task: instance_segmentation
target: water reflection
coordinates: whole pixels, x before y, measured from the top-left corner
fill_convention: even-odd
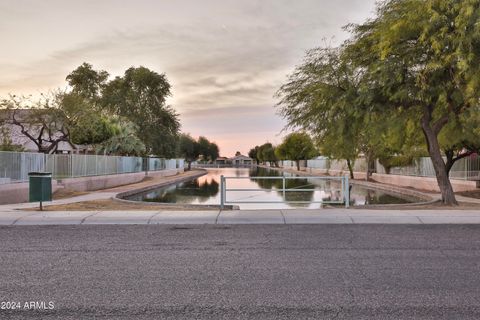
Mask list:
[[[255,182],[260,188],[271,190],[276,189],[278,195],[288,202],[295,202],[300,201],[305,202],[309,202],[313,201],[314,192],[315,186],[306,179],[285,179],[285,189],[303,189],[301,190],[311,189],[308,191],[287,191],[283,192],[284,185],[283,176],[290,177],[295,175],[287,173],[281,174],[283,173],[279,171],[256,167],[250,170],[251,181]],[[278,177],[278,179],[257,179],[254,177]],[[309,203],[302,204],[297,202],[296,206],[303,207],[308,207]]]
[[[207,202],[211,197],[216,196],[219,192],[219,183],[214,179],[194,179],[196,180],[184,182],[167,188],[158,189],[156,192],[149,192],[144,196],[143,201],[153,202],[176,203],[188,203],[192,201],[203,203]]]
[[[379,193],[369,189],[364,189],[363,193],[365,193],[364,201],[363,203],[364,205],[371,204],[381,204],[402,203],[409,203],[410,201],[406,199],[398,198],[392,195],[384,193]]]
[[[219,169],[209,169],[208,174],[193,180],[162,188],[129,197],[130,200],[170,203],[197,204],[220,204],[220,176],[233,177],[243,177],[247,179],[227,179],[227,189],[253,189],[257,191],[227,191],[227,201],[236,202],[231,204],[238,205],[243,209],[266,209],[271,208],[286,209],[294,207],[317,208],[321,207],[320,201],[339,201],[343,198],[341,180],[324,180],[303,178],[299,179],[285,179],[285,189],[310,189],[306,191],[292,191],[282,192],[283,186],[282,172],[263,168],[223,168]],[[396,203],[407,203],[407,200],[393,196],[377,190],[370,190],[358,185],[354,185],[350,193],[350,200],[352,205]],[[280,179],[256,179],[252,177],[277,177]],[[286,178],[294,175],[285,173]],[[307,203],[287,203],[301,201]],[[259,202],[276,202],[274,203],[257,203]],[[314,200],[318,203],[310,203]]]

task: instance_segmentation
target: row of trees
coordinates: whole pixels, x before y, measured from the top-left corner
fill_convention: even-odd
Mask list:
[[[102,70],[94,70],[90,64],[84,63],[66,77],[68,88],[43,95],[36,102],[27,97],[11,96],[0,101],[0,123],[5,131],[17,131],[36,145],[39,152],[48,153],[55,153],[61,142],[93,146],[97,152],[122,155],[153,155],[165,157],[174,157],[180,126],[178,115],[166,102],[167,97],[171,95],[169,82],[164,74],[159,74],[144,67],[132,67],[126,70],[123,76],[119,76],[109,80],[109,74]],[[11,141],[6,141],[7,147]]]
[[[253,148],[248,152],[248,156],[253,159],[258,163],[268,163],[272,166],[274,166],[278,167],[278,160],[279,160],[275,153],[275,147],[269,142],[267,142],[260,146],[256,146]]]
[[[209,141],[206,137],[201,136],[196,140],[188,134],[182,134],[179,139],[179,142],[177,148],[177,156],[183,157],[188,164],[188,170],[192,169],[191,168],[191,163],[196,160],[201,159],[205,161],[213,161],[219,157],[219,149],[218,145]]]
[[[318,154],[313,141],[309,135],[303,132],[295,132],[288,135],[283,139],[282,143],[277,146],[274,146],[268,142],[260,146],[256,146],[250,150],[248,154],[250,158],[255,159],[259,163],[263,163],[267,162],[271,165],[278,166],[278,160],[291,160],[296,162],[297,169],[300,170],[300,160],[307,160],[318,155]]]
[[[414,155],[427,154],[431,157],[444,204],[457,204],[449,178],[449,172],[455,161],[479,151],[480,147],[480,69],[480,0],[425,0],[389,0],[377,3],[376,16],[362,24],[346,26],[346,30],[351,33],[351,37],[337,48],[323,47],[309,51],[304,61],[298,66],[278,92],[279,102],[277,106],[281,115],[288,121],[288,127],[302,129],[314,137],[322,154],[337,159],[345,159],[351,164],[359,154],[364,154],[369,161],[379,158],[387,164],[398,156],[407,161]]]
[[[66,78],[69,88],[49,93],[34,101],[27,97],[11,96],[0,101],[0,115],[1,149],[5,151],[22,151],[21,147],[14,144],[11,138],[13,130],[33,142],[39,153],[55,153],[62,142],[90,146],[97,153],[120,155],[146,156],[151,155],[170,158],[176,156],[185,158],[189,164],[200,157],[211,160],[217,159],[219,152],[218,146],[202,136],[197,141],[187,134],[180,134],[180,124],[177,113],[166,102],[167,97],[171,95],[169,82],[164,74],[159,74],[144,67],[126,69],[123,76],[109,80],[109,74],[103,70],[94,70],[91,64],[84,63],[69,74]]]

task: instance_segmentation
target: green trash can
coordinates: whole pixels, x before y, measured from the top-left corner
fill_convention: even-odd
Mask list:
[[[52,201],[52,174],[48,172],[29,172],[29,202],[40,202],[40,209],[43,210],[42,203],[44,201]]]

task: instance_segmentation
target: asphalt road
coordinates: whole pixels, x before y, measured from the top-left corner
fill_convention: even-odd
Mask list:
[[[480,319],[480,225],[276,225],[128,226],[83,226],[26,226],[0,227],[0,301],[20,302],[20,309],[0,311],[0,319],[463,319]],[[53,310],[33,310],[24,306],[36,301],[39,307],[53,303]]]

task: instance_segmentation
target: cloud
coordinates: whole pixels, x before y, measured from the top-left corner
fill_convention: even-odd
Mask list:
[[[10,92],[27,94],[65,86],[65,76],[84,61],[91,63],[97,68],[109,71],[113,76],[120,75],[129,67],[142,65],[166,74],[173,87],[173,97],[168,101],[181,115],[184,130],[196,135],[212,135],[212,139],[224,142],[227,136],[233,143],[258,144],[262,140],[277,139],[284,122],[275,115],[273,96],[285,77],[301,59],[305,50],[321,44],[323,36],[329,39],[334,35],[339,41],[346,36],[340,27],[349,22],[361,21],[373,7],[373,0],[343,0],[333,1],[311,0],[288,1],[284,0],[266,1],[262,0],[236,1],[230,0],[180,1],[124,1],[120,7],[115,0],[76,2],[52,1],[47,3],[23,0],[20,10],[14,1],[0,5],[0,34],[11,47],[10,51],[0,52],[0,61],[9,61],[0,65],[0,97]],[[226,141],[222,148],[231,147]],[[46,14],[38,16],[39,10]]]

